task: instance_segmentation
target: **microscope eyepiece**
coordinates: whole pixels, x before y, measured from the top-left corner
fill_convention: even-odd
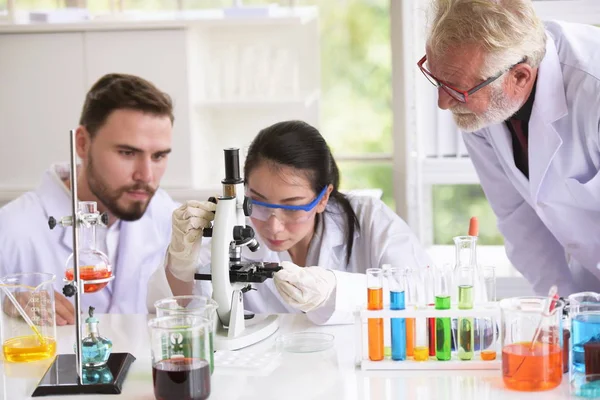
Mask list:
[[[253,239],[248,243],[247,247],[253,252],[256,252],[260,247],[260,246],[259,242],[255,239]]]
[[[230,148],[228,149],[224,149],[225,169],[225,179],[221,180],[223,184],[237,184],[243,182],[240,176],[239,155],[239,148]]]

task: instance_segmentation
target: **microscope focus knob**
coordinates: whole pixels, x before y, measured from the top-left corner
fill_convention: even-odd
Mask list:
[[[243,207],[244,213],[246,217],[250,217],[252,213],[252,199],[248,197],[245,197],[244,200]]]
[[[254,238],[254,231],[252,227],[246,226],[235,226],[233,230],[233,239],[236,241],[243,241],[245,240]]]
[[[48,224],[50,229],[52,230],[57,224],[56,219],[54,217],[50,216],[48,220]]]
[[[109,218],[107,213],[102,213],[100,217],[100,220],[103,225],[107,226],[109,221]]]

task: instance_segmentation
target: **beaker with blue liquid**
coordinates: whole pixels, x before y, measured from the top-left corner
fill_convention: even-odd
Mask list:
[[[595,374],[600,373],[600,371],[587,371],[588,368],[596,369],[597,364],[596,359],[600,354],[599,350],[600,348],[600,294],[593,292],[583,292],[573,294],[568,297],[569,303],[569,315],[571,320],[572,344],[571,350],[572,370],[575,373]]]

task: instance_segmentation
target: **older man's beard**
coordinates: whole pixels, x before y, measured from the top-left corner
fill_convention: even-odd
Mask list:
[[[501,123],[509,118],[518,111],[521,106],[521,101],[511,99],[506,96],[501,87],[493,86],[491,89],[490,102],[487,110],[480,114],[474,114],[461,104],[451,109],[453,116],[455,122],[460,129],[466,132],[471,132],[496,124]]]

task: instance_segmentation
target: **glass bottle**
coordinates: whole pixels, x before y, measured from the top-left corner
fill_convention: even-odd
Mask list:
[[[108,257],[102,252],[96,248],[96,226],[97,222],[100,218],[97,208],[96,202],[78,202],[79,214],[83,221],[79,223],[79,273],[80,279],[84,281],[84,293],[94,293],[104,288],[112,278],[112,269]],[[67,260],[66,264],[67,268],[65,276],[65,280],[69,282],[73,281],[74,277],[73,266],[73,254],[71,254]]]
[[[112,350],[112,341],[100,335],[98,328],[98,319],[93,316],[94,307],[89,306],[89,316],[86,320],[86,335],[82,341],[82,360],[83,366],[87,368],[92,367],[101,367],[105,365],[108,360]]]

